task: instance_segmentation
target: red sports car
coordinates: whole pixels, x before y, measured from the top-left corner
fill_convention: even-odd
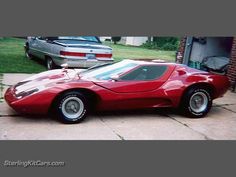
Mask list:
[[[190,68],[184,65],[171,63],[163,63],[128,60],[124,60],[120,62],[93,67],[86,70],[70,69],[60,69],[48,71],[41,73],[22,81],[8,89],[5,94],[5,99],[10,106],[18,112],[26,114],[43,114],[52,113],[65,123],[76,123],[82,121],[86,116],[89,110],[107,110],[130,109],[169,107],[179,108],[186,116],[197,118],[205,116],[209,111],[212,105],[212,100],[224,95],[229,87],[229,81],[227,77],[222,75],[218,75]]]

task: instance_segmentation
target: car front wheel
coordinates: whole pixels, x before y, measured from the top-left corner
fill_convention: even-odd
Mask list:
[[[81,93],[72,91],[74,92],[69,92],[62,95],[58,98],[55,105],[56,111],[56,113],[59,119],[60,120],[65,123],[78,123],[85,119],[87,115],[88,110],[88,106],[86,98]]]
[[[209,90],[204,88],[190,88],[186,93],[183,98],[182,103],[180,106],[180,108],[185,115],[189,117],[196,118],[200,118],[205,116],[210,110],[212,106],[212,99]]]
[[[31,59],[33,59],[33,57],[29,52],[29,47],[27,45],[25,49],[25,54],[26,58]]]

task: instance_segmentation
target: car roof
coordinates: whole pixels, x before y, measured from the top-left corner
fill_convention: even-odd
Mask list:
[[[154,65],[175,65],[173,66],[179,65],[179,64],[168,62],[163,61],[165,60],[157,60],[153,59],[155,60],[145,59],[125,59],[122,61],[127,61],[127,62],[129,61],[133,63],[135,63],[141,65],[151,65],[149,64]]]

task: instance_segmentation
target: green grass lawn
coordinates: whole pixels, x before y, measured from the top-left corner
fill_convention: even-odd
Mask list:
[[[25,57],[24,50],[24,45],[25,41],[24,39],[12,38],[1,38],[0,41],[0,73],[37,73],[46,70],[45,66],[42,65],[33,60],[30,60]]]
[[[46,69],[42,62],[38,62],[41,60],[30,60],[25,57],[24,52],[24,45],[25,41],[24,39],[14,38],[0,38],[0,73],[37,73],[43,71],[47,70]],[[175,51],[166,51],[152,50],[139,47],[128,46],[122,45],[119,44],[115,45],[110,42],[105,42],[105,44],[111,46],[113,49],[113,57],[115,61],[119,61],[123,59],[163,59],[169,61],[174,61],[175,55]]]
[[[177,51],[171,51],[153,50],[140,47],[130,46],[129,46],[118,44],[114,45],[113,43],[109,42],[107,42],[103,43],[113,48],[113,56],[116,61],[117,61],[121,60],[125,58],[126,59],[162,59],[167,61],[174,62],[175,60],[175,52]]]

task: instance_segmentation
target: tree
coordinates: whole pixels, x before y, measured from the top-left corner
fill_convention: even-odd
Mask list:
[[[113,40],[114,44],[118,44],[116,43],[119,42],[121,39],[121,37],[112,37],[112,42]]]

